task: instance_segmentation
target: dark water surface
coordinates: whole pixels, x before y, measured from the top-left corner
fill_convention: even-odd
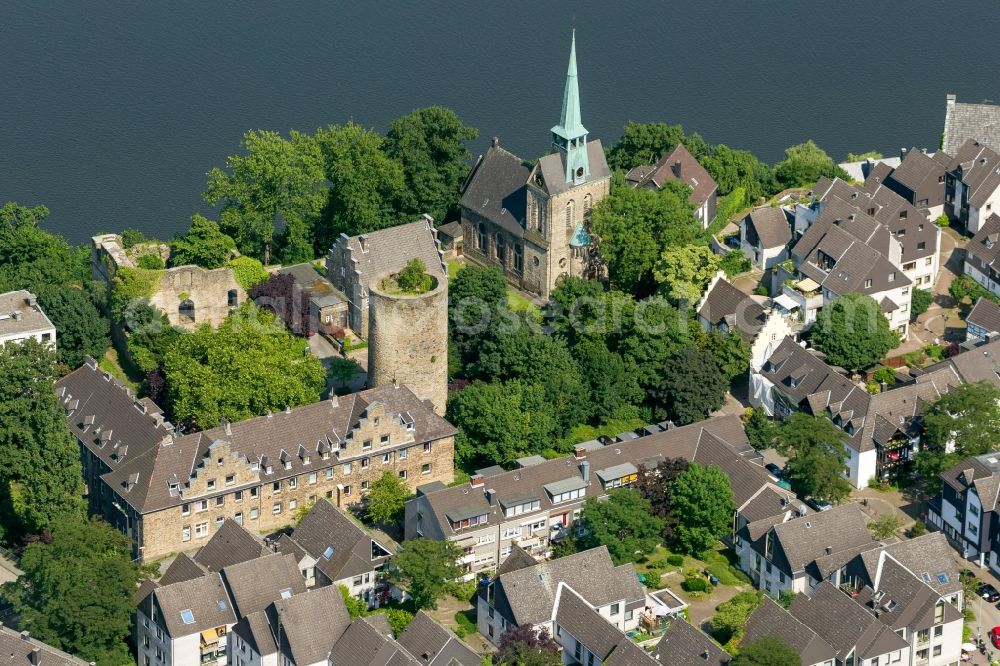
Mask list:
[[[134,226],[164,238],[185,227],[192,212],[206,209],[200,198],[206,171],[236,150],[242,131],[251,128],[307,130],[352,118],[383,131],[390,120],[420,105],[446,104],[482,133],[472,151],[482,152],[492,135],[526,158],[547,150],[548,130],[558,118],[571,26],[575,18],[584,120],[592,136],[614,143],[627,119],[681,123],[709,140],[755,151],[763,160],[777,161],[784,147],[812,137],[836,157],[873,148],[892,154],[905,145],[938,146],[947,92],[957,93],[960,101],[1000,100],[1000,5],[994,0],[842,0],[826,2],[784,0],[664,2],[461,2],[457,0],[358,2],[282,2],[178,0],[134,3],[2,0],[0,6],[0,198],[50,206],[50,227],[78,243],[96,232]]]

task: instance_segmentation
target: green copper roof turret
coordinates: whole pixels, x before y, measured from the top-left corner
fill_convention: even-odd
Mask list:
[[[571,48],[563,99],[560,123],[553,127],[551,131],[567,140],[581,137],[587,135],[587,130],[582,124],[576,59],[575,40],[575,30],[574,28],[571,44]]]

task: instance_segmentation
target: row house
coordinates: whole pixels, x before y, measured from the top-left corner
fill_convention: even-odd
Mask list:
[[[788,212],[784,208],[777,206],[764,206],[752,209],[740,222],[740,248],[751,262],[753,266],[762,271],[769,270],[789,258],[788,248],[792,238],[792,230]]]
[[[894,481],[906,474],[920,443],[920,415],[924,404],[936,400],[940,395],[964,380],[948,363],[928,368],[923,374],[873,395],[862,385],[856,384],[790,338],[785,338],[774,350],[760,369],[751,372],[751,404],[762,406],[768,414],[783,419],[795,412],[826,416],[848,435],[844,475],[856,489],[865,487],[872,479]]]
[[[969,234],[977,234],[987,219],[995,212],[1000,211],[1000,154],[977,140],[969,139],[959,148],[946,173],[944,212],[962,229]]]
[[[1000,492],[1000,452],[991,452],[981,455],[967,458],[941,474],[942,491],[929,502],[927,519],[928,524],[942,531],[955,548],[965,559],[975,559],[980,567],[985,566],[1000,576],[1000,532],[997,503]]]
[[[17,342],[27,339],[32,339],[49,346],[54,350],[56,346],[56,328],[39,305],[34,294],[25,290],[19,290],[0,294],[0,346],[10,342]]]
[[[993,212],[986,220],[966,246],[966,250],[963,268],[964,273],[986,289],[992,294],[1000,296],[1000,216]]]
[[[256,533],[268,533],[292,524],[297,510],[325,497],[340,508],[362,500],[370,484],[388,470],[412,487],[432,481],[449,482],[453,477],[454,427],[436,414],[429,402],[421,401],[406,386],[390,385],[343,396],[190,434],[177,434],[152,401],[135,399],[132,393],[90,361],[55,383],[55,390],[67,414],[67,423],[79,442],[91,513],[100,515],[132,540],[134,556],[146,561],[199,547],[230,519]]]
[[[914,148],[901,150],[900,162],[898,166],[886,168],[882,162],[866,178],[865,186],[867,190],[874,183],[880,182],[911,204],[922,211],[929,220],[934,220],[944,212],[945,182],[945,175],[952,160],[951,156],[942,150],[932,153]]]
[[[586,499],[604,497],[610,490],[635,483],[641,469],[653,469],[663,459],[679,457],[702,464],[720,466],[730,479],[738,508],[748,502],[773,481],[763,469],[760,456],[749,444],[739,416],[725,416],[636,438],[597,446],[577,445],[574,455],[550,460],[524,459],[520,468],[491,476],[473,475],[469,483],[449,488],[435,487],[418,489],[417,496],[407,502],[405,512],[405,538],[424,537],[455,542],[464,552],[460,559],[466,581],[496,569],[516,544],[538,558],[548,556],[551,542],[569,535]]]
[[[0,655],[5,655],[5,666],[76,666],[88,666],[88,662],[82,660],[31,637],[30,631],[17,632],[0,624]],[[95,662],[89,662],[89,666],[95,666]]]

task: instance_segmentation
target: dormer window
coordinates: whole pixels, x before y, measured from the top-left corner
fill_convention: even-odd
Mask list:
[[[888,282],[894,282],[896,278],[896,273],[893,271],[888,274]]]
[[[260,467],[260,465],[259,461],[251,461],[250,463],[250,467],[251,471],[259,471]]]
[[[286,460],[283,464],[285,470],[290,470],[292,465],[290,460]]]

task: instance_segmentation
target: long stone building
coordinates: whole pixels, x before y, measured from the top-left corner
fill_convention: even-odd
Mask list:
[[[463,188],[461,210],[465,257],[474,263],[501,266],[510,284],[546,299],[560,277],[596,275],[602,270],[588,229],[590,213],[594,205],[610,191],[610,173],[600,140],[588,141],[588,130],[582,124],[574,32],[559,123],[551,129],[553,151],[530,166],[519,157],[500,147],[496,138],[487,153],[479,158]]]
[[[450,482],[453,477],[454,428],[404,385],[392,384],[194,433],[178,434],[157,405],[147,398],[139,399],[90,360],[55,384],[55,390],[67,414],[67,423],[79,442],[91,513],[100,515],[131,539],[135,556],[147,561],[201,546],[228,518],[257,533],[270,532],[291,524],[298,509],[322,497],[341,507],[357,502],[367,491],[370,483],[389,469],[413,488],[429,482]]]

